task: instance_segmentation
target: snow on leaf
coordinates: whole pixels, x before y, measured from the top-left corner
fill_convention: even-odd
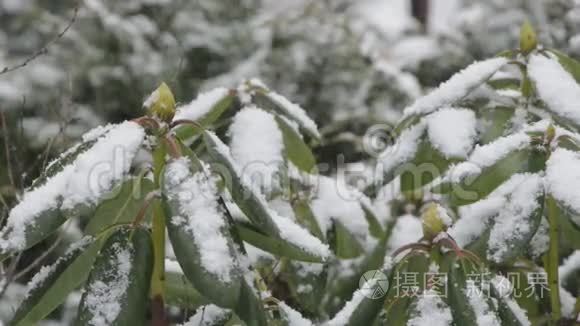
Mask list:
[[[308,130],[309,134],[313,135],[317,138],[320,138],[320,134],[317,127],[316,123],[307,115],[304,109],[297,104],[293,103],[283,96],[273,91],[269,91],[265,94],[280,106],[292,119],[297,121],[302,127]]]
[[[475,113],[471,110],[460,108],[443,108],[431,114],[426,118],[427,124],[427,129],[429,138],[435,149],[439,150],[447,158],[466,158],[473,147],[477,135],[476,120]]]
[[[387,252],[389,253],[394,251],[405,245],[416,242],[422,237],[422,224],[420,218],[412,215],[404,215],[397,218],[392,234],[388,241],[387,248],[388,248]]]
[[[533,225],[532,216],[536,210],[540,208],[541,204],[536,199],[544,192],[543,178],[536,174],[516,174],[506,183],[516,183],[518,184],[514,191],[508,194],[506,203],[500,211],[491,230],[488,245],[488,258],[498,263],[502,261],[511,251],[515,250],[514,243],[523,243],[527,244],[529,240],[530,232],[534,232]]]
[[[330,256],[330,250],[327,244],[322,243],[319,239],[308,232],[307,230],[288,218],[280,216],[274,210],[270,210],[270,215],[280,232],[279,236],[290,243],[295,245],[308,252],[321,257],[325,259]]]
[[[531,138],[524,132],[519,132],[511,135],[499,138],[490,143],[480,146],[476,146],[467,161],[461,163],[453,166],[447,176],[452,182],[459,182],[468,176],[478,175],[484,169],[491,166],[514,151],[524,148],[530,144]]]
[[[109,271],[116,274],[110,276],[110,281],[104,282],[100,280],[96,280],[92,283],[87,285],[86,304],[87,308],[91,311],[92,318],[89,323],[96,326],[109,325],[115,320],[121,311],[121,306],[119,302],[125,294],[130,283],[129,276],[131,270],[132,260],[132,256],[130,251],[135,249],[131,247],[125,248],[120,248],[120,244],[116,243],[111,247],[115,250],[116,256],[114,257],[117,268]]]
[[[260,188],[265,193],[269,193],[280,188],[281,177],[279,172],[280,168],[284,161],[282,154],[284,149],[282,134],[273,116],[269,113],[254,106],[250,106],[243,109],[236,114],[229,130],[231,154],[242,170],[242,176],[249,183],[253,183],[256,188]]]
[[[180,202],[180,215],[170,217],[170,223],[183,227],[191,234],[199,251],[203,268],[225,282],[229,282],[233,279],[231,273],[235,268],[236,264],[228,245],[228,240],[221,232],[227,227],[225,219],[218,207],[217,188],[214,180],[201,171],[191,175],[189,167],[191,164],[188,158],[183,157],[168,164],[166,169],[164,183],[164,190],[169,199]]]
[[[314,214],[323,233],[325,233],[330,229],[333,220],[339,221],[350,231],[355,235],[363,237],[368,233],[368,223],[365,217],[364,211],[356,198],[357,194],[349,189],[350,188],[338,179],[321,176],[318,179],[318,188],[315,197],[312,201],[311,207]]]
[[[441,84],[438,88],[427,95],[417,100],[409,107],[405,108],[404,112],[404,116],[408,116],[418,114],[427,114],[443,106],[451,105],[455,102],[463,98],[467,95],[474,89],[491,77],[495,72],[509,61],[505,58],[493,58],[483,61],[475,62],[454,75],[447,81]]]
[[[562,280],[568,278],[571,274],[576,272],[580,272],[580,250],[576,250],[569,256],[565,259],[563,263],[559,268],[559,272],[560,280]]]
[[[546,175],[548,192],[556,199],[576,212],[580,212],[580,192],[577,190],[580,189],[580,169],[577,168],[580,166],[580,154],[563,148],[559,148],[552,152],[549,159],[546,164]]]
[[[0,238],[0,249],[5,250],[15,249],[20,251],[27,246],[25,234],[27,228],[35,223],[35,218],[47,210],[68,209],[74,209],[77,204],[95,204],[121,180],[129,170],[131,163],[145,136],[144,130],[137,124],[133,122],[125,122],[118,125],[103,128],[98,132],[90,130],[88,138],[97,137],[107,130],[106,134],[98,139],[92,147],[78,156],[73,162],[47,180],[44,184],[29,191],[24,194],[21,201],[10,211],[5,228],[2,233],[6,238]]]
[[[417,301],[413,308],[414,315],[407,323],[408,326],[447,326],[452,324],[452,316],[450,308],[445,304],[437,292],[433,290],[427,290]]]
[[[300,313],[289,306],[284,302],[279,302],[278,306],[285,314],[285,318],[288,323],[287,325],[290,326],[313,326],[314,324],[309,320],[303,317]]]
[[[132,162],[145,136],[143,128],[136,123],[128,121],[114,127],[103,137],[99,139],[91,149],[79,155],[74,164],[74,170],[72,171],[66,186],[66,192],[62,195],[65,197],[63,204],[63,209],[71,209],[78,204],[95,204],[121,180],[129,170]]]
[[[473,310],[475,314],[478,326],[501,326],[501,322],[498,319],[495,313],[489,306],[486,295],[481,289],[479,289],[473,280],[468,280],[467,285],[466,291],[466,295]]]
[[[198,308],[198,312],[194,315],[185,323],[180,326],[207,326],[214,325],[221,321],[226,322],[231,313],[229,309],[222,308],[217,306],[213,304],[209,304]]]
[[[420,139],[426,129],[426,125],[425,121],[420,121],[419,123],[403,131],[394,145],[390,146],[382,152],[378,158],[379,162],[380,162],[385,173],[393,172],[392,170],[414,158],[417,150]]]
[[[528,72],[530,77],[534,82],[539,96],[547,105],[551,110],[563,118],[569,119],[577,125],[580,125],[580,111],[578,106],[580,102],[580,87],[576,82],[572,75],[563,68],[555,58],[548,58],[542,55],[536,54],[531,57],[528,66]]]
[[[344,326],[348,325],[349,320],[356,309],[365,298],[364,291],[369,291],[362,289],[358,289],[353,295],[350,301],[347,302],[344,306],[331,320],[324,324],[324,326]],[[370,286],[365,285],[365,289],[372,288],[372,285]],[[371,282],[373,281],[376,282],[376,279],[372,279]]]
[[[186,105],[180,106],[176,109],[177,111],[173,120],[175,121],[183,119],[189,120],[196,121],[202,118],[221,100],[228,95],[229,91],[227,88],[220,87],[211,90],[204,93],[200,93],[195,99]]]
[[[508,295],[513,292],[514,288],[510,281],[506,278],[500,275],[496,275],[490,280],[490,284],[504,301],[507,305],[510,310],[518,320],[522,326],[532,326],[527,316],[527,312],[519,306],[515,300]]]

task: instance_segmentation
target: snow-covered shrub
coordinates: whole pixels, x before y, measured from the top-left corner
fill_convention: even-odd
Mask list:
[[[396,127],[397,141],[378,158],[379,184],[373,187],[374,191],[383,183],[396,190],[392,203],[402,202],[404,212],[415,212],[423,206],[420,219],[406,215],[396,218],[394,230],[415,235],[398,242],[407,253],[402,263],[414,264],[409,270],[428,277],[430,272],[446,272],[449,294],[433,300],[430,287],[417,290],[423,294],[416,303],[412,299],[395,301],[385,313],[387,325],[398,325],[392,318],[406,318],[399,312],[409,305],[418,313],[408,321],[412,325],[536,325],[570,323],[578,318],[577,287],[571,280],[579,268],[573,255],[558,271],[562,259],[579,248],[580,224],[577,190],[580,186],[577,164],[580,164],[580,123],[577,107],[580,91],[579,63],[559,51],[538,45],[535,33],[528,23],[521,27],[519,49],[505,52],[493,58],[473,63],[434,90],[405,109],[403,117]],[[481,283],[476,284],[469,278],[477,273],[487,283],[488,297],[465,295],[469,292],[486,290]],[[499,283],[508,284],[510,277],[513,296],[498,295]],[[543,295],[520,295],[527,289],[542,287],[546,290]],[[415,231],[422,226],[423,238]],[[451,248],[441,252],[437,245]],[[399,248],[392,259],[402,254]],[[382,188],[377,193],[383,193],[390,188]]]
[[[192,323],[200,318],[241,319],[248,325],[270,325],[274,322],[304,320],[299,311],[315,320],[323,320],[338,310],[356,289],[360,275],[367,270],[381,268],[385,256],[386,232],[367,197],[336,180],[318,174],[315,160],[307,143],[320,141],[319,129],[302,108],[255,80],[247,80],[234,89],[217,88],[202,94],[191,102],[177,107],[171,90],[164,83],[142,104],[148,114],[140,118],[96,128],[83,135],[82,141],[53,161],[25,192],[20,202],[12,209],[0,234],[0,258],[15,260],[19,253],[33,247],[52,235],[65,232],[70,225],[80,225],[82,235],[54,263],[40,268],[27,286],[27,292],[12,318],[13,325],[37,323],[62,304],[79,287],[83,288],[75,325],[143,324],[149,314],[154,324],[163,323],[165,306],[186,310],[200,308]],[[3,281],[12,281],[10,272]]]

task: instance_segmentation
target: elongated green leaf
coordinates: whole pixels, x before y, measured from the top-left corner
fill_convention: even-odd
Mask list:
[[[275,255],[295,260],[309,262],[323,262],[322,257],[310,253],[295,245],[276,237],[270,236],[261,232],[254,226],[242,223],[237,223],[237,230],[243,240],[256,247]]]
[[[108,325],[144,325],[145,321],[153,264],[153,251],[150,233],[142,228],[121,227],[112,234],[104,245],[89,276],[79,307],[79,311],[75,325],[94,325],[100,323]]]
[[[333,226],[332,232],[332,236],[329,241],[337,257],[345,259],[354,258],[360,256],[364,251],[361,245],[355,237],[351,233],[342,223],[338,221],[334,221]]]
[[[302,109],[297,107],[281,96],[270,91],[264,90],[257,90],[253,97],[253,101],[260,107],[274,112],[281,115],[298,124],[301,130],[307,135],[313,139],[318,141],[320,140],[320,136],[314,124]],[[287,108],[291,106],[294,108]]]
[[[245,322],[246,326],[269,326],[267,317],[264,310],[263,305],[261,301],[257,295],[247,283],[243,281],[241,286],[240,293],[240,297],[237,304],[234,308],[235,313]]]
[[[477,319],[475,313],[468,297],[467,276],[471,271],[463,269],[463,265],[454,258],[448,259],[450,265],[447,267],[448,283],[448,301],[455,323],[461,325],[477,325]]]
[[[204,115],[196,122],[203,127],[207,127],[211,125],[217,121],[222,115],[227,110],[232,107],[235,99],[235,93],[229,92],[226,96],[221,99]],[[185,124],[177,128],[175,132],[178,138],[185,141],[199,134],[203,131],[201,129],[191,124]]]
[[[354,300],[359,300],[349,317],[346,325],[350,326],[365,325],[370,325],[376,320],[384,305],[386,298],[386,294],[392,286],[394,279],[392,272],[395,267],[391,262],[389,262],[384,264],[382,268],[379,269],[380,273],[375,273],[372,275],[372,279],[368,280],[366,284],[354,294],[351,302],[346,305],[353,304]],[[369,273],[364,275],[370,275]],[[352,307],[348,307],[350,310]]]
[[[515,112],[515,108],[511,107],[506,107],[501,106],[492,108],[478,111],[479,118],[484,120],[486,123],[486,127],[484,131],[480,134],[479,138],[481,144],[487,144],[500,137],[503,136],[510,124],[510,122]]]
[[[475,180],[467,180],[452,186],[451,199],[452,203],[456,205],[463,205],[475,202],[485,197],[514,174],[521,172],[531,172],[530,165],[531,150],[527,149],[522,149],[511,153],[491,166],[483,170],[481,174],[476,177]]]
[[[568,56],[564,53],[555,49],[554,49],[547,50],[557,56],[557,58],[559,62],[565,70],[566,70],[573,76],[576,81],[580,83],[580,62],[579,62],[572,58]]]
[[[492,281],[490,287],[490,293],[491,297],[497,300],[498,310],[499,315],[503,326],[524,326],[529,325],[529,322],[525,323],[519,318],[526,318],[523,312],[516,302],[507,294],[496,286]]]
[[[192,172],[191,161],[185,157],[169,163],[165,168],[163,187],[163,206],[168,219],[166,226],[177,259],[185,275],[197,290],[213,302],[223,307],[232,308],[237,304],[243,277],[237,258],[233,240],[229,232],[227,219],[223,211],[218,209],[217,189],[214,179],[210,179],[204,170]]]
[[[209,303],[209,301],[198,292],[191,284],[183,274],[171,271],[167,271],[165,275],[165,280],[166,302],[171,305],[187,309],[196,309],[201,306]]]
[[[371,207],[368,206],[368,205],[361,201],[361,207],[365,213],[365,217],[369,226],[369,233],[374,237],[379,239],[383,237],[385,232],[382,226],[377,217],[373,211]]]
[[[153,181],[140,177],[136,177],[128,180],[111,192],[116,194],[113,198],[103,201],[97,208],[94,214],[85,228],[85,234],[93,235],[97,234],[109,226],[122,223],[128,223],[134,220],[134,219],[144,203],[145,196],[154,189]],[[150,221],[151,213],[148,212],[144,221]]]
[[[275,118],[282,133],[285,150],[288,159],[297,167],[301,170],[310,173],[315,172],[316,162],[311,150],[304,142],[300,134],[286,122],[284,118],[277,116]]]
[[[415,158],[411,162],[410,166],[401,173],[401,191],[409,193],[418,190],[423,186],[431,182],[446,170],[448,169],[449,163],[442,154],[433,147],[428,139],[424,138],[419,145],[417,151]]]
[[[324,242],[325,237],[321,230],[315,217],[307,200],[303,199],[298,199],[291,202],[294,214],[297,220],[300,224],[304,226],[315,236]]]
[[[69,294],[84,282],[88,276],[93,263],[102,244],[103,244],[104,238],[97,240],[87,237],[78,244],[74,245],[70,250],[47,270],[35,277],[36,281],[34,287],[30,289],[26,297],[19,307],[10,325],[32,325],[37,323],[43,319],[61,304],[65,301]]]
[[[38,178],[33,181],[31,188],[32,189],[44,184],[48,179],[64,169],[64,167],[71,163],[81,154],[90,148],[96,143],[96,139],[92,139],[92,140],[85,142],[79,144],[63,154],[63,155],[51,162]]]
[[[283,261],[281,271],[278,275],[280,279],[286,283],[291,294],[301,311],[306,312],[310,315],[315,316],[320,310],[320,303],[324,297],[328,274],[326,268],[320,264],[316,265],[301,262],[289,261]]]
[[[222,173],[222,175],[234,201],[244,213],[259,229],[267,234],[275,236],[279,236],[279,231],[268,210],[263,201],[258,198],[252,189],[243,182],[237,168],[231,157],[224,147],[225,145],[206,132],[204,132],[204,139],[210,155],[218,162],[225,171],[221,169],[217,170]]]

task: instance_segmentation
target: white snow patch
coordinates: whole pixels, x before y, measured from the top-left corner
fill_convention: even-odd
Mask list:
[[[95,204],[122,179],[129,170],[132,160],[145,136],[145,132],[137,123],[127,121],[121,124],[99,130],[103,132],[109,128],[109,133],[102,137],[89,149],[77,157],[74,162],[66,166],[59,172],[47,180],[43,185],[24,193],[21,201],[11,210],[5,228],[1,231],[0,244],[0,250],[23,250],[26,246],[25,230],[35,223],[35,218],[43,212],[53,209],[74,209],[77,204]],[[91,131],[87,138],[98,137],[99,132]]]
[[[319,256],[325,259],[330,256],[330,250],[328,245],[321,242],[318,238],[313,236],[304,228],[290,220],[289,218],[280,216],[276,211],[269,210],[270,215],[278,228],[280,237],[312,254]]]
[[[562,148],[558,148],[552,152],[549,159],[546,164],[546,175],[548,192],[552,194],[553,197],[578,213],[580,212],[580,193],[578,190],[580,186],[580,157],[578,153]]]
[[[276,103],[294,120],[298,121],[300,125],[306,129],[311,134],[320,139],[320,135],[317,126],[313,120],[307,115],[303,108],[296,104],[290,101],[283,96],[277,93],[272,91],[268,91],[266,95]]]
[[[453,320],[451,311],[447,305],[442,300],[437,292],[433,290],[427,290],[418,300],[414,309],[417,313],[417,315],[410,319],[407,324],[409,326],[450,326]]]
[[[555,58],[548,58],[542,55],[536,54],[531,57],[528,66],[528,72],[530,77],[534,82],[540,98],[547,104],[549,108],[560,116],[564,118],[572,120],[575,124],[580,124],[580,87],[570,73],[563,68]]]
[[[514,287],[508,279],[500,275],[496,275],[491,279],[490,283],[503,299],[509,308],[523,326],[531,326],[531,322],[529,320],[527,316],[527,312],[518,305],[516,301],[508,295],[514,292]]]
[[[415,216],[409,214],[398,217],[393,230],[390,238],[387,245],[387,253],[390,253],[396,250],[405,245],[416,242],[423,236],[422,225],[421,219]]]
[[[229,129],[230,144],[231,154],[241,168],[242,176],[248,183],[268,194],[280,188],[281,177],[279,171],[284,162],[282,154],[284,150],[283,136],[273,115],[265,111],[254,106],[250,106],[243,109],[236,114]]]
[[[388,173],[400,165],[405,163],[410,160],[413,159],[416,153],[420,139],[426,128],[426,122],[423,120],[402,132],[394,145],[390,146],[382,152],[378,158],[379,163],[380,162],[385,173]]]
[[[72,209],[78,204],[97,204],[106,193],[110,191],[128,172],[134,157],[145,137],[145,133],[142,127],[135,122],[127,121],[114,127],[105,135],[96,142],[93,147],[78,156],[74,163],[74,168],[67,183],[62,208],[67,209]]]
[[[363,237],[368,233],[368,223],[361,205],[350,188],[338,179],[335,179],[323,176],[318,177],[318,189],[314,199],[312,201],[311,207],[314,214],[323,233],[327,232],[331,226],[334,219],[342,224],[355,235]]]
[[[580,250],[576,250],[569,256],[565,259],[563,263],[559,268],[559,272],[560,280],[567,278],[573,273],[580,272]]]
[[[472,149],[477,136],[476,119],[475,113],[472,110],[460,108],[443,108],[427,116],[427,128],[429,138],[435,149],[439,150],[446,158],[466,158]]]
[[[179,215],[170,217],[170,223],[183,227],[190,233],[199,249],[203,268],[225,282],[231,282],[233,270],[236,268],[237,264],[233,257],[228,244],[228,240],[222,233],[227,226],[223,215],[218,207],[216,180],[211,178],[202,171],[191,174],[190,169],[191,162],[188,158],[182,157],[168,164],[166,168],[164,190],[169,199],[179,202],[180,210]]]
[[[182,326],[208,326],[213,325],[220,320],[224,319],[225,315],[230,314],[230,310],[223,308],[217,306],[212,304],[207,305],[199,307],[197,310],[196,314],[191,317],[186,323],[182,324]]]
[[[188,104],[181,106],[176,109],[176,113],[174,117],[174,121],[183,119],[188,120],[197,121],[205,116],[212,108],[229,94],[229,90],[226,88],[215,88],[215,89],[202,93],[198,94],[198,96]]]
[[[344,306],[333,318],[323,325],[325,326],[344,326],[349,324],[349,320],[356,309],[365,298],[364,289],[359,289],[353,293],[351,300],[347,302]],[[368,283],[363,287],[367,289],[373,287],[373,284],[369,285]],[[372,279],[368,282],[376,282],[378,279]]]
[[[485,294],[479,289],[473,280],[468,280],[467,285],[466,291],[466,295],[473,310],[475,314],[478,326],[502,326],[500,321],[495,314],[495,311],[491,310],[486,300]]]
[[[511,153],[519,149],[523,149],[530,144],[530,137],[524,132],[521,132],[496,139],[492,142],[482,146],[476,146],[467,161],[458,164],[451,167],[447,177],[454,182],[458,182],[469,176],[477,175],[484,169],[491,166]]]
[[[482,61],[475,62],[454,75],[447,81],[441,84],[438,88],[427,95],[417,100],[409,107],[405,108],[404,113],[405,117],[416,114],[426,114],[444,106],[450,105],[466,96],[471,91],[491,77],[495,72],[509,61],[505,58],[494,58]]]
[[[312,326],[313,324],[312,322],[305,318],[298,312],[290,307],[284,302],[279,302],[278,307],[285,313],[286,321],[288,322],[287,326]]]
[[[508,252],[514,249],[512,242],[517,241],[521,241],[531,230],[531,216],[541,205],[536,199],[542,194],[544,189],[542,177],[536,174],[516,174],[506,182],[517,182],[518,186],[507,197],[507,201],[496,218],[495,224],[491,230],[488,245],[488,258],[500,263]]]
[[[95,326],[101,326],[110,325],[114,322],[121,310],[120,301],[126,293],[130,283],[129,276],[132,264],[132,256],[131,251],[134,248],[120,248],[120,244],[116,243],[111,247],[115,250],[116,268],[109,271],[111,277],[110,281],[106,283],[98,279],[87,285],[87,292],[85,300],[87,306],[93,317],[88,323]]]

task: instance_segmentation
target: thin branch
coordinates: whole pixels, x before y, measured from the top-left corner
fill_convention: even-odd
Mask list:
[[[74,8],[73,15],[70,19],[65,27],[61,32],[56,35],[42,47],[35,52],[30,56],[20,63],[14,66],[9,67],[5,67],[0,70],[0,75],[11,72],[24,67],[39,57],[48,53],[48,47],[55,43],[63,37],[66,32],[70,29],[76,20],[78,15],[79,7],[79,1]]]
[[[11,164],[10,145],[9,136],[7,127],[6,122],[6,118],[3,110],[0,109],[0,118],[2,127],[4,142],[4,148],[6,156],[7,170],[8,177],[11,185],[15,190],[16,188],[14,180],[13,173],[13,172]]]

